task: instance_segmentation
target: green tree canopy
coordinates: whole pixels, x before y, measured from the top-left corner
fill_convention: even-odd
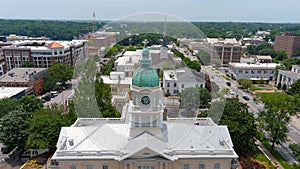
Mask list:
[[[251,87],[250,86],[254,83],[250,80],[248,79],[240,79],[236,82],[239,82],[237,83],[241,85],[243,89],[247,89]]]
[[[38,110],[43,107],[43,104],[41,100],[37,97],[33,95],[27,95],[29,96],[24,96],[19,100],[21,104],[23,109],[28,112],[33,112],[37,110]]]
[[[284,93],[279,92],[277,93],[260,93],[258,96],[258,100],[260,100],[264,103],[264,107],[265,111],[259,112],[259,118],[258,116],[259,125],[262,130],[266,132],[267,136],[267,138],[272,144],[272,151],[274,148],[275,144],[281,144],[286,141],[285,140],[287,137],[288,131],[287,124],[288,124],[290,120],[290,116],[295,115],[295,113],[300,110],[299,109],[298,105],[300,100],[298,98],[290,96]]]
[[[289,89],[287,90],[287,94],[296,96],[296,95],[300,96],[300,80],[297,80],[297,81],[293,83]]]
[[[0,142],[1,142],[11,148],[20,147],[18,148],[23,148],[25,145],[28,134],[27,135],[26,129],[28,126],[28,124],[26,120],[30,115],[31,114],[27,112],[22,109],[23,108],[19,108],[17,109],[9,112],[4,116],[0,119]]]
[[[58,89],[57,88],[57,82],[55,77],[54,79],[54,76],[50,74],[48,74],[48,75],[44,77],[44,81],[43,85],[44,85],[43,87],[44,91],[49,91]]]
[[[0,99],[0,118],[4,116],[10,112],[11,111],[18,109],[18,107],[21,107],[20,103],[19,105],[19,100],[10,98],[2,98],[4,99]]]
[[[73,76],[73,69],[70,67],[64,64],[59,64],[61,63],[54,62],[54,64],[53,62],[49,68],[50,74],[55,78],[57,82],[59,82],[63,84],[69,80],[71,80]]]
[[[65,127],[69,126],[74,123],[76,115],[73,111],[64,114],[64,109],[62,105],[53,105],[50,107],[46,107],[45,109],[41,109],[37,111],[34,113],[32,118],[28,119],[29,126],[27,129],[28,137],[26,140],[26,148],[40,149],[49,148],[51,151],[56,149],[56,145],[61,128],[61,127]]]

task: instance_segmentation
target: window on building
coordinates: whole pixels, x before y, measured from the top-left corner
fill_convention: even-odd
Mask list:
[[[167,83],[167,87],[170,87],[170,83]]]
[[[184,164],[184,165],[183,169],[189,169],[189,164]]]
[[[76,165],[72,165],[71,164],[70,169],[76,169]]]
[[[214,165],[214,169],[220,169],[220,164],[216,163]]]
[[[252,74],[256,73],[252,70],[251,73]]]
[[[248,74],[248,71],[245,71],[245,74]]]
[[[182,83],[181,88],[184,88],[184,84],[183,85]]]
[[[87,165],[87,169],[92,169],[93,168],[92,165]]]
[[[176,85],[178,84],[174,83],[174,87],[176,87]]]
[[[152,127],[157,127],[157,117],[154,117],[153,121],[152,122]]]
[[[117,87],[112,87],[111,90],[112,92],[116,92],[117,91]]]
[[[204,169],[204,164],[199,164],[199,169]]]
[[[264,70],[264,74],[268,73],[266,72],[268,71]]]
[[[258,70],[257,73],[260,74],[261,74],[261,70]]]
[[[102,169],[108,169],[108,165],[103,165]]]
[[[137,127],[139,127],[139,116],[135,116],[134,126]]]
[[[155,169],[155,167],[153,166],[138,166],[138,169]]]

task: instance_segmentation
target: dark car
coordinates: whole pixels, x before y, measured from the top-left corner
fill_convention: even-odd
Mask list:
[[[226,82],[227,87],[228,86],[231,86],[231,83],[230,82]]]
[[[51,99],[51,94],[49,93],[47,94],[40,99],[43,99],[47,101],[50,101]]]
[[[249,97],[245,95],[242,97],[244,100],[249,100]]]
[[[9,149],[8,146],[4,145],[1,146],[1,151],[4,155],[5,154],[9,153]]]

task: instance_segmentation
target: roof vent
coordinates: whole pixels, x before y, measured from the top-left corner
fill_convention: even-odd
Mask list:
[[[70,146],[73,146],[74,144],[74,140],[73,139],[69,139],[68,141]]]
[[[222,146],[224,146],[224,140],[219,140],[219,144]]]
[[[194,125],[200,125],[198,121],[195,121]]]

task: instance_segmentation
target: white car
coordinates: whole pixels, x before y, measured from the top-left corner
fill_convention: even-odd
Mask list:
[[[230,89],[229,94],[234,95],[235,95],[235,93],[232,89],[231,91]]]

